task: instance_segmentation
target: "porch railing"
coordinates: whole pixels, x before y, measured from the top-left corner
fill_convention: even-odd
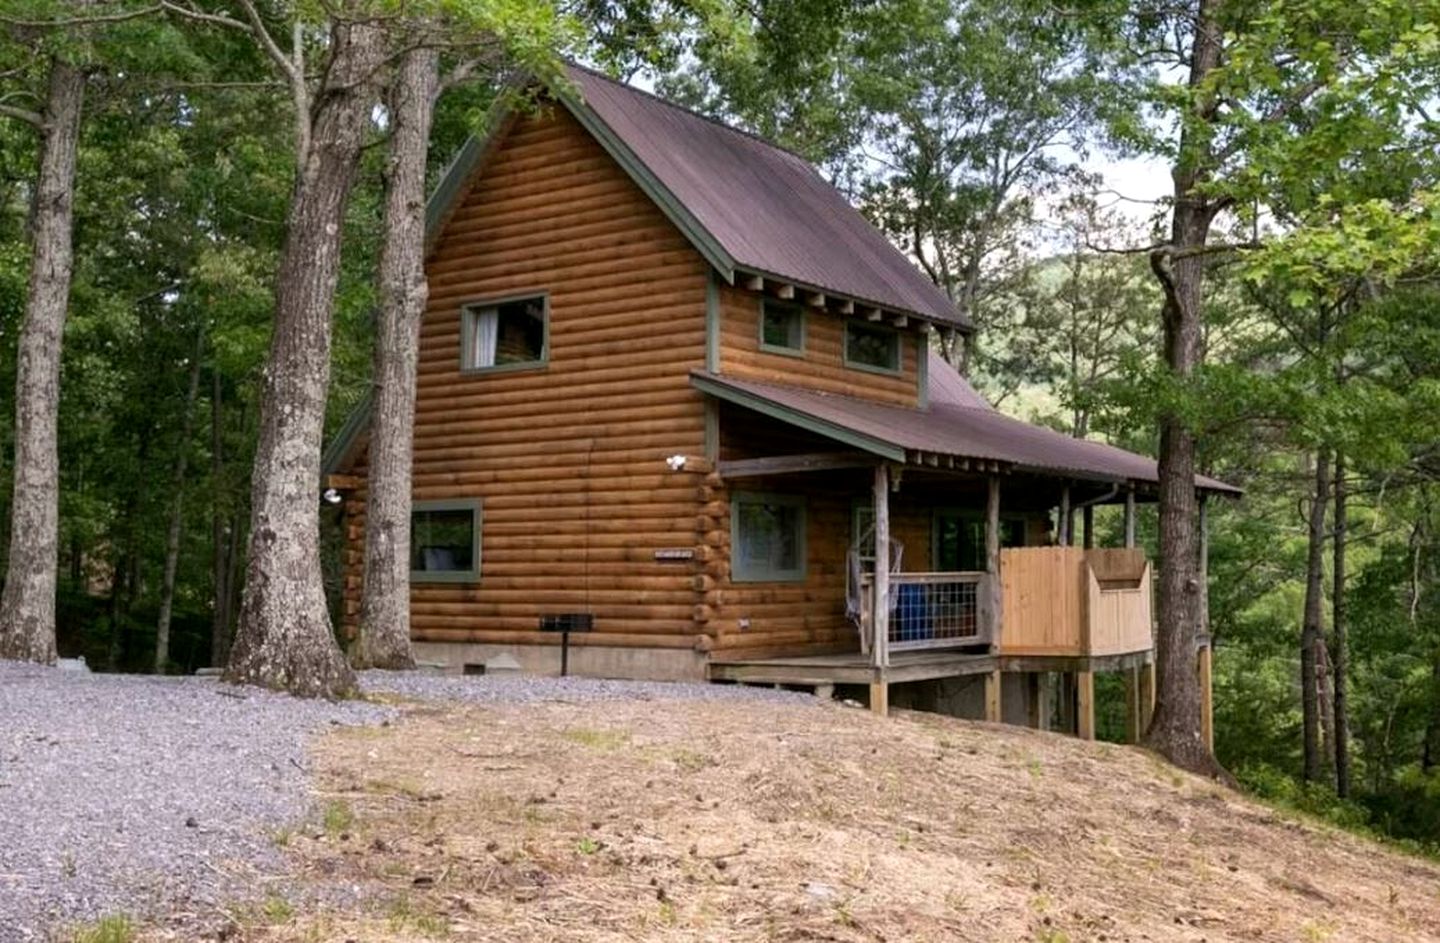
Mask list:
[[[972,646],[988,646],[995,637],[991,600],[993,581],[987,572],[903,572],[890,574],[890,606],[887,637],[889,651]],[[865,650],[870,651],[873,575],[866,573],[861,580],[862,630]]]

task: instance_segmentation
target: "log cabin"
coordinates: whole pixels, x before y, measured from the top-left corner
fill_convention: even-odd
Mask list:
[[[1154,460],[1021,422],[992,409],[941,356],[932,341],[972,331],[950,300],[803,159],[761,139],[576,66],[563,87],[540,91],[538,107],[498,109],[485,136],[466,142],[428,205],[428,305],[421,332],[414,438],[411,613],[414,647],[420,660],[477,673],[504,655],[527,671],[629,678],[730,681],[853,691],[879,712],[901,703],[1094,735],[1094,672],[1126,673],[1132,733],[1140,730],[1153,697],[1152,566],[1135,542],[1136,505],[1156,498]],[[354,632],[363,570],[367,412],[362,402],[325,454],[326,485],[342,495],[347,539],[341,625]],[[1124,546],[1095,548],[1090,515],[1098,504],[1124,505]],[[1237,490],[1204,477],[1195,482],[1202,497]]]

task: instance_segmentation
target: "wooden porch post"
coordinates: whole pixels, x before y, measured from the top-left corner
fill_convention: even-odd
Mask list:
[[[1136,500],[1134,487],[1130,486],[1126,493],[1124,512],[1124,547],[1133,549],[1136,545]]]
[[[884,675],[889,664],[888,637],[890,554],[890,536],[888,503],[889,487],[889,466],[882,462],[875,467],[873,493],[875,564],[873,579],[871,623],[872,629],[872,666],[874,673],[870,688],[870,704],[872,711],[883,715],[888,712],[888,683]]]
[[[1208,514],[1206,495],[1200,494],[1198,503],[1199,546],[1198,561],[1200,591],[1199,602],[1199,618],[1200,644],[1197,654],[1197,669],[1199,677],[1202,739],[1213,754],[1214,744],[1212,644],[1209,619]]]
[[[1060,546],[1070,546],[1072,542],[1072,535],[1071,530],[1072,520],[1070,486],[1067,482],[1062,488],[1057,525],[1057,541]]]
[[[989,722],[998,723],[1002,721],[1002,672],[997,668],[985,675],[985,720]]]
[[[986,527],[985,535],[986,567],[989,578],[989,607],[991,623],[988,627],[991,651],[998,649],[1003,633],[1003,588],[1000,569],[1001,564],[1000,479],[998,475],[990,475],[987,484]]]
[[[1076,671],[1077,703],[1077,714],[1076,731],[1079,738],[1085,740],[1095,740],[1095,732],[1094,674],[1090,670]]]
[[[1086,504],[1082,510],[1082,546],[1086,549],[1092,549],[1094,546],[1094,506]]]

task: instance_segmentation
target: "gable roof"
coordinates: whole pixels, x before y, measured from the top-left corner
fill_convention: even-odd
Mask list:
[[[811,430],[893,461],[918,461],[926,454],[1001,463],[1023,472],[1113,483],[1158,484],[1157,461],[1098,441],[1075,438],[1009,417],[986,405],[958,405],[952,402],[934,401],[926,408],[918,409],[816,391],[692,371],[692,385],[710,395]],[[1242,490],[1214,478],[1195,476],[1197,489],[1235,496]]]
[[[868,306],[895,311],[964,330],[971,328],[948,298],[805,160],[765,140],[572,64],[565,71],[574,89],[557,90],[556,99],[588,130],[726,280],[733,283],[740,273],[764,276]],[[432,240],[489,148],[487,142],[471,138],[448,169],[426,212]],[[491,115],[491,134],[503,134],[509,115],[503,112]]]

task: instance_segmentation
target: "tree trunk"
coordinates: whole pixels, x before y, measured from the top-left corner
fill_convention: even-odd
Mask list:
[[[1337,795],[1347,799],[1351,791],[1351,776],[1349,752],[1348,677],[1348,645],[1346,617],[1346,559],[1348,535],[1348,488],[1345,480],[1346,466],[1343,454],[1337,452],[1335,460],[1334,495],[1334,523],[1332,608],[1332,639],[1333,697],[1335,752],[1334,757]]]
[[[51,61],[40,146],[39,165],[31,218],[33,245],[26,305],[18,346],[14,475],[7,577],[0,598],[0,658],[53,663],[56,657],[55,612],[58,558],[58,414],[61,350],[73,265],[73,202],[77,144],[82,114],[85,77],[82,70],[56,57]]]
[[[224,479],[222,416],[223,382],[218,366],[212,370],[211,408],[211,527],[212,559],[212,628],[210,666],[223,666],[228,652],[229,606],[229,592],[228,579],[230,564],[226,546],[227,534],[225,523],[225,489],[221,486]]]
[[[202,330],[197,335],[195,350],[190,367],[181,427],[179,447],[176,456],[162,580],[160,605],[157,626],[154,672],[158,674],[165,674],[169,657],[170,632],[183,517],[183,496],[194,410],[198,397],[200,366],[204,335]]]
[[[300,154],[277,278],[273,334],[261,391],[261,420],[252,476],[251,519],[245,579],[236,634],[225,676],[232,682],[253,683],[303,696],[341,697],[354,692],[355,678],[334,638],[325,598],[319,547],[320,458],[329,375],[332,318],[340,264],[341,236],[347,199],[374,98],[372,78],[384,59],[381,29],[369,24],[338,23],[332,28],[330,60],[311,115],[309,141]]]
[[[1329,499],[1329,460],[1322,450],[1315,455],[1314,488],[1308,522],[1308,547],[1302,631],[1300,640],[1303,756],[1303,776],[1306,781],[1319,782],[1323,774],[1323,758],[1320,739],[1319,672],[1318,649],[1322,639],[1323,572],[1326,517]]]
[[[364,572],[358,637],[351,655],[355,667],[414,668],[410,641],[409,594],[412,441],[419,332],[428,292],[424,268],[425,212],[425,173],[432,111],[438,85],[438,55],[434,49],[414,49],[403,56],[394,76],[388,111],[391,122],[385,181],[385,236],[380,259],[380,315],[375,338],[373,407],[369,439]]]
[[[1159,493],[1159,549],[1161,558],[1156,653],[1157,696],[1155,712],[1143,742],[1180,767],[1203,774],[1228,778],[1204,742],[1201,729],[1201,698],[1196,667],[1200,584],[1198,561],[1195,436],[1182,415],[1169,411],[1160,418]],[[1196,125],[1187,123],[1181,133],[1180,157],[1172,171],[1175,198],[1170,244],[1151,255],[1152,267],[1165,293],[1162,311],[1165,363],[1172,374],[1181,384],[1187,382],[1202,359],[1201,303],[1204,272],[1203,250],[1216,209],[1198,189],[1206,180],[1209,158]],[[1199,89],[1219,63],[1222,32],[1215,18],[1218,0],[1198,0],[1188,82],[1192,90]],[[1204,123],[1213,112],[1213,104],[1202,100],[1192,121]]]

